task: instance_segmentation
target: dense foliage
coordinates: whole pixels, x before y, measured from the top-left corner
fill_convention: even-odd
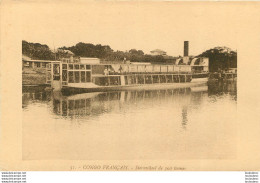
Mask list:
[[[39,43],[30,43],[26,41],[22,41],[22,53],[27,56],[33,59],[48,60],[52,60],[56,57],[54,55],[47,45],[43,45]]]
[[[71,50],[75,55],[75,56],[90,57],[96,57],[101,59],[105,61],[123,61],[124,59],[129,60],[133,62],[165,62],[165,61],[164,57],[160,56],[153,56],[145,54],[142,50],[131,49],[131,50],[123,52],[124,51],[115,51],[110,48],[111,47],[107,45],[103,46],[99,44],[95,45],[87,43],[85,43],[79,42],[81,43],[77,43],[75,46],[69,47],[63,47],[59,49]]]
[[[216,47],[206,51],[199,55],[198,56],[204,57],[208,57],[209,59],[209,71],[211,72],[215,72],[219,70],[219,69],[224,70],[230,68],[236,68],[237,66],[237,52],[233,51],[229,48],[225,47]]]

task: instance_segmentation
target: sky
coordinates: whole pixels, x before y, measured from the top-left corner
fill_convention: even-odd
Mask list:
[[[236,51],[238,42],[238,31],[240,20],[238,11],[241,5],[233,6],[227,4],[217,3],[193,3],[149,2],[103,2],[97,3],[75,3],[71,4],[61,3],[47,3],[43,4],[29,3],[23,9],[19,8],[21,15],[22,39],[31,42],[37,42],[43,44],[47,44],[51,49],[63,46],[72,46],[79,42],[108,45],[114,50],[119,50],[124,51],[132,49],[142,50],[147,53],[154,49],[161,49],[173,56],[183,55],[183,41],[189,41],[189,55],[197,55],[208,49],[218,46],[227,46]]]

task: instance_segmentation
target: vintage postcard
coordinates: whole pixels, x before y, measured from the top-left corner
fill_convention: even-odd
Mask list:
[[[1,79],[0,170],[35,171],[174,171],[260,171],[260,127],[259,123],[260,65],[260,2],[215,2],[115,1],[90,2],[78,1],[19,1],[3,0],[1,4]]]

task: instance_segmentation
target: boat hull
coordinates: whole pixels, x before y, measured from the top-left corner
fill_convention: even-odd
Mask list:
[[[204,78],[204,80],[200,80],[191,82],[181,83],[171,83],[151,84],[143,84],[135,85],[115,86],[103,86],[87,87],[87,84],[85,88],[84,85],[80,86],[73,85],[75,86],[71,87],[73,86],[64,87],[62,88],[62,92],[74,92],[78,93],[87,92],[98,92],[117,91],[137,90],[152,90],[169,89],[182,88],[186,88],[198,86],[202,86],[207,84],[208,80],[207,78]]]

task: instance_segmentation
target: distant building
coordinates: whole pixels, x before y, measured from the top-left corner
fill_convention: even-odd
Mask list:
[[[165,51],[159,49],[155,49],[155,50],[150,51],[151,55],[156,56],[158,55],[165,56],[167,55]]]

